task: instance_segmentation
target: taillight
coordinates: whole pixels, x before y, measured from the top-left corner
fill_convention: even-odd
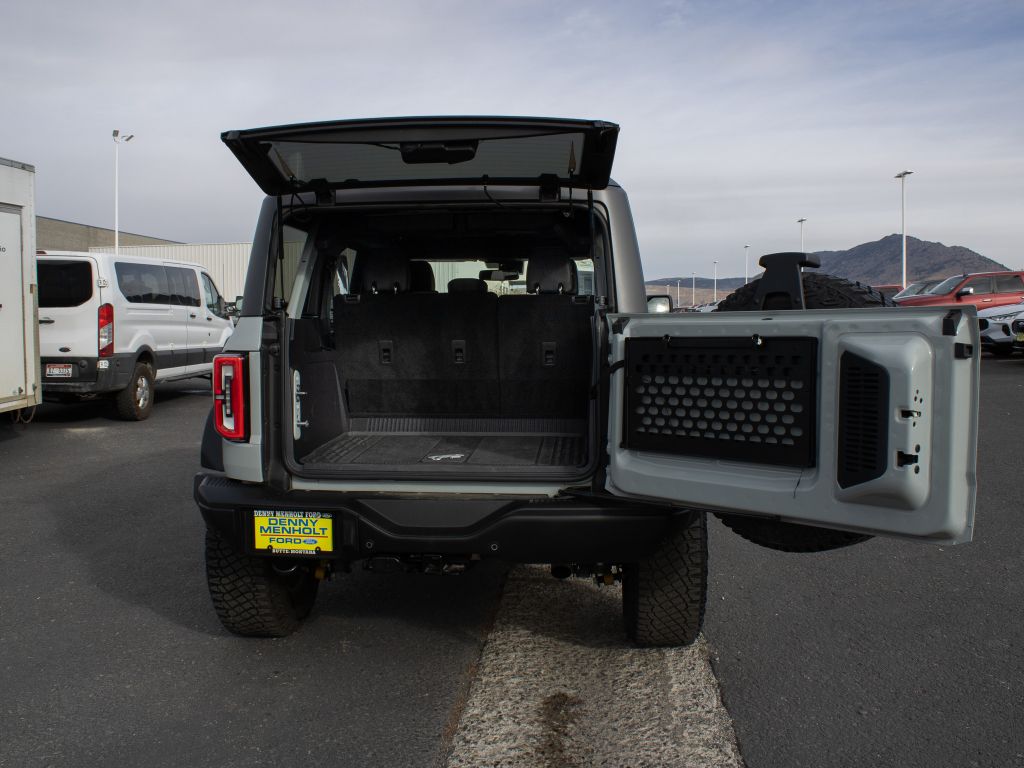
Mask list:
[[[114,328],[113,324],[114,314],[114,309],[112,305],[108,303],[100,306],[98,310],[98,346],[99,350],[98,354],[100,358],[104,358],[111,357],[114,351]]]
[[[247,436],[245,372],[245,357],[233,355],[217,355],[213,362],[213,384],[215,427],[218,433],[225,438],[232,440],[245,440]]]

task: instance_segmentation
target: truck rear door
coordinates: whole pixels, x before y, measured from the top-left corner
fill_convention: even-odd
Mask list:
[[[619,496],[767,517],[783,522],[937,542],[965,542],[971,539],[975,507],[979,361],[978,330],[974,309],[912,308],[657,315],[609,315],[611,355],[607,490]]]
[[[98,336],[99,308],[102,303],[101,289],[98,284],[98,268],[96,260],[91,257],[37,256],[39,290],[39,332],[43,382],[78,380],[81,370],[75,361],[82,359],[96,360],[98,354]]]

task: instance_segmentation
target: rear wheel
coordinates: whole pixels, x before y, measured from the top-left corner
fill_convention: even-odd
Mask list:
[[[127,387],[116,395],[115,403],[119,415],[122,419],[139,421],[148,418],[153,408],[154,376],[153,368],[146,362],[137,362],[134,367],[132,375]]]
[[[866,541],[872,537],[866,535],[774,521],[761,518],[719,514],[719,520],[742,537],[767,548],[790,552],[815,552],[835,549]],[[822,309],[895,306],[892,301],[870,287],[829,275],[806,272],[801,274],[806,309]],[[739,311],[759,309],[754,301],[759,281],[753,281],[743,286],[723,300],[716,311]]]
[[[638,562],[625,564],[622,579],[624,624],[626,633],[637,645],[645,647],[690,645],[699,637],[706,605],[708,562],[706,515],[702,512],[693,512],[688,520],[667,538],[653,555]]]
[[[311,611],[318,591],[319,582],[310,566],[297,564],[285,570],[278,570],[276,561],[241,553],[216,530],[208,527],[206,537],[206,565],[208,586],[215,610],[223,626],[235,634],[258,637],[284,637],[295,631]]]

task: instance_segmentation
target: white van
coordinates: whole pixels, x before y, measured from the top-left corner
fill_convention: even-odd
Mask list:
[[[67,402],[85,396],[113,394],[120,417],[130,420],[145,420],[153,408],[153,383],[210,374],[214,355],[220,352],[233,327],[217,287],[202,267],[193,264],[101,253],[38,251],[36,259],[39,289],[40,350],[43,400]]]

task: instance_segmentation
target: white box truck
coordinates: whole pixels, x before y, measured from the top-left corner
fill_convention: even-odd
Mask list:
[[[35,257],[34,166],[0,158],[0,412],[14,411],[38,405],[40,399],[37,306],[37,287]]]

